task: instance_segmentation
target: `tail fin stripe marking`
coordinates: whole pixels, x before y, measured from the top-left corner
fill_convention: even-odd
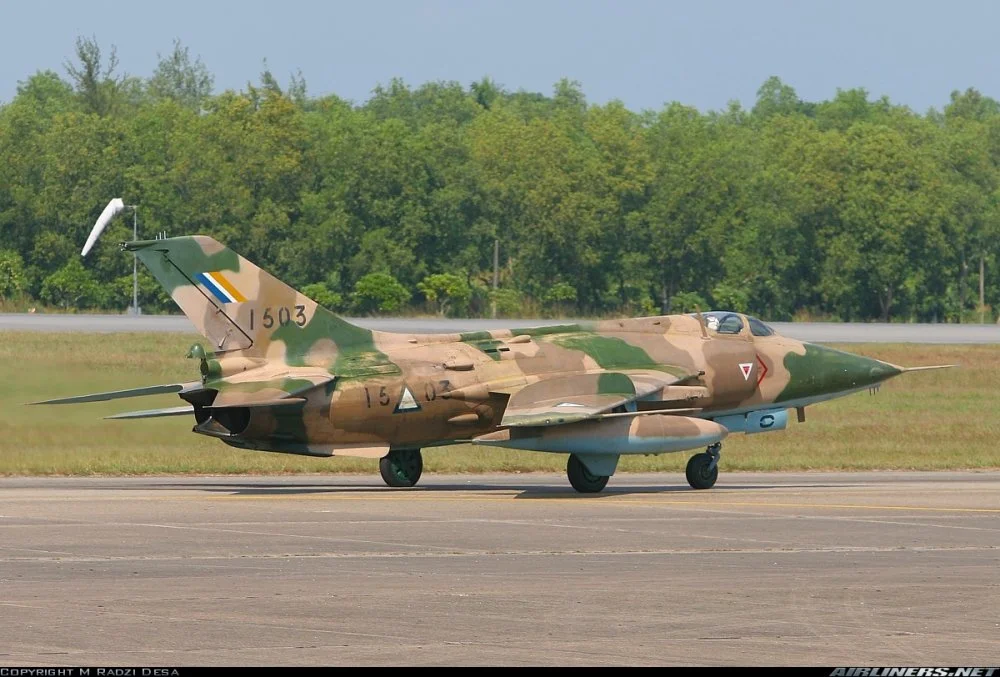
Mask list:
[[[205,273],[196,273],[195,277],[216,299],[223,303],[230,303],[234,301],[231,299],[223,288]]]
[[[246,298],[227,280],[218,272],[208,272],[204,273],[197,273],[194,277],[222,303],[233,303],[246,301]]]
[[[207,273],[234,298],[236,302],[245,302],[247,300],[225,276],[220,272]]]

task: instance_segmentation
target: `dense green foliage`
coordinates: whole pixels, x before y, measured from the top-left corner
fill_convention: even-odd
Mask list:
[[[118,252],[116,242],[131,238],[131,215],[117,219],[81,267],[78,252],[98,214],[112,196],[138,206],[140,235],[209,233],[296,287],[306,288],[340,312],[399,312],[409,309],[452,314],[488,314],[494,303],[501,314],[643,314],[715,306],[751,311],[771,320],[798,316],[956,321],[977,317],[980,264],[986,269],[986,304],[999,302],[1000,105],[972,89],[955,93],[943,110],[920,114],[857,89],[839,91],[828,102],[808,103],[775,77],[762,84],[755,106],[705,113],[674,102],[657,111],[632,112],[619,102],[589,106],[578,84],[560,81],[551,96],[503,89],[488,79],[469,85],[435,82],[414,89],[399,81],[375,89],[369,101],[357,105],[334,96],[309,97],[301,75],[283,88],[266,69],[259,84],[213,96],[211,74],[178,43],[148,80],[118,76],[114,54],[105,59],[94,41],[80,40],[66,76],[41,71],[21,82],[15,99],[0,106],[0,294],[6,301],[35,299],[53,306],[125,308],[131,299],[131,258]],[[172,306],[144,273],[139,300],[148,311]],[[492,293],[494,239],[500,240],[500,290]]]

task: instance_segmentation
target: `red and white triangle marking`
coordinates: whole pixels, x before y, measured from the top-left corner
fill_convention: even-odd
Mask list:
[[[753,368],[754,364],[752,361],[747,363],[739,363],[739,366],[743,375],[745,381],[749,379],[750,374]]]

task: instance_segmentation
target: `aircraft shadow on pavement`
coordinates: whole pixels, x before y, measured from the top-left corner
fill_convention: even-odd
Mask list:
[[[248,483],[221,483],[195,484],[177,483],[149,485],[134,488],[150,489],[155,488],[195,490],[239,496],[289,496],[315,494],[373,494],[392,495],[402,497],[409,493],[426,494],[465,492],[504,493],[519,492],[513,497],[519,499],[559,499],[574,498],[598,500],[618,496],[642,494],[702,494],[685,484],[609,486],[598,494],[581,494],[569,486],[526,484],[490,484],[486,483],[440,484],[428,484],[410,488],[390,488],[377,481],[365,484],[351,483],[338,484],[334,482],[304,484]],[[721,485],[715,487],[706,494],[775,489],[817,489],[848,486],[843,484],[742,484],[729,486]]]

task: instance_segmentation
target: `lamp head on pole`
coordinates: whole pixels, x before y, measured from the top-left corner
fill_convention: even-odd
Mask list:
[[[126,208],[121,198],[114,198],[107,205],[98,218],[81,252],[81,256],[86,256],[96,242],[99,236],[114,217]]]

